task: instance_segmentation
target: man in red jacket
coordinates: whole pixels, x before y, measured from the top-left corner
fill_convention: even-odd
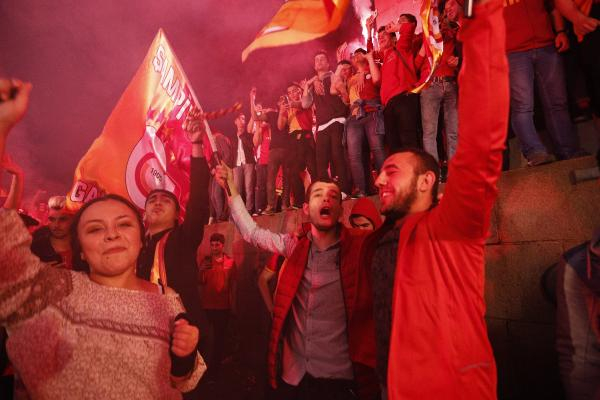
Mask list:
[[[308,187],[303,212],[310,222],[306,227],[306,234],[301,235],[276,233],[259,227],[246,210],[231,177],[231,170],[222,163],[216,174],[223,187],[227,181],[231,190],[230,205],[232,219],[245,241],[265,250],[282,255],[287,259],[287,264],[280,272],[273,310],[273,320],[269,345],[268,360],[269,382],[276,391],[272,397],[283,400],[356,399],[355,390],[363,400],[376,398],[377,392],[373,371],[375,360],[372,295],[365,265],[359,263],[359,251],[367,231],[345,229],[340,222],[342,214],[341,191],[335,182],[315,181]]]
[[[412,50],[414,33],[416,26],[416,18],[410,14],[402,14],[397,22],[388,24],[384,29],[380,29],[378,33],[379,44],[383,59],[383,64],[381,70],[382,79],[380,91],[381,99],[384,106],[384,122],[386,134],[385,138],[391,152],[396,151],[403,146],[420,147],[422,142],[418,135],[419,103],[419,95],[410,92],[418,84],[418,74],[415,64],[415,58]],[[395,32],[399,33],[398,41],[394,40]]]
[[[437,207],[438,168],[434,158],[426,152],[415,149],[406,149],[388,157],[376,182],[379,192],[382,213],[387,216],[385,225],[370,236],[361,257],[361,263],[372,262],[371,275],[374,297],[378,376],[388,399],[410,399],[479,400],[496,398],[496,368],[484,320],[484,243],[488,230],[491,210],[497,194],[496,183],[500,174],[507,124],[509,93],[502,5],[501,0],[490,0],[476,6],[474,19],[465,21],[461,33],[464,61],[459,81],[459,114],[461,137],[456,154],[450,163],[449,178],[443,198]]]

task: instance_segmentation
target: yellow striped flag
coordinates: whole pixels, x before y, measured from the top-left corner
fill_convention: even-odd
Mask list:
[[[335,31],[339,26],[351,0],[290,0],[285,2],[269,23],[262,28],[252,43],[245,48],[242,53],[242,61],[246,60],[250,53],[257,49],[295,44],[312,40],[323,36],[330,32]]]

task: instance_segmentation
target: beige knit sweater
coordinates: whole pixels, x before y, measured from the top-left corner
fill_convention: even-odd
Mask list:
[[[8,328],[9,336],[7,347],[10,358],[31,399],[180,399],[182,391],[192,390],[207,367],[199,355],[196,366],[190,377],[182,382],[171,382],[169,346],[175,316],[184,310],[178,295],[151,293],[102,286],[91,281],[86,274],[49,267],[30,252],[30,236],[15,211],[0,210],[0,324]]]

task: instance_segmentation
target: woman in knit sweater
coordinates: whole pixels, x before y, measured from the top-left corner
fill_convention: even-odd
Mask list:
[[[54,268],[42,263],[29,249],[31,238],[16,212],[2,209],[0,215],[0,324],[8,329],[7,351],[22,384],[23,397],[38,399],[80,399],[84,398],[113,399],[180,399],[182,391],[188,391],[194,388],[206,368],[202,359],[196,351],[199,330],[180,317],[184,310],[178,295],[168,288],[161,288],[136,277],[135,270],[144,235],[142,221],[134,206],[119,196],[109,195],[86,204],[77,214],[73,223],[74,250],[90,265],[89,274]],[[26,111],[30,85],[0,79],[0,160],[8,132]]]

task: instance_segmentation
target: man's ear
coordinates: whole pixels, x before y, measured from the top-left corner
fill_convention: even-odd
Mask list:
[[[436,181],[436,177],[434,173],[432,171],[428,171],[419,177],[418,190],[422,192],[430,192],[433,188],[434,185]]]
[[[309,217],[309,204],[305,202],[306,203],[303,203],[302,209],[305,216]]]
[[[84,261],[85,261],[85,256],[83,252],[81,252],[80,255],[81,260]]]

